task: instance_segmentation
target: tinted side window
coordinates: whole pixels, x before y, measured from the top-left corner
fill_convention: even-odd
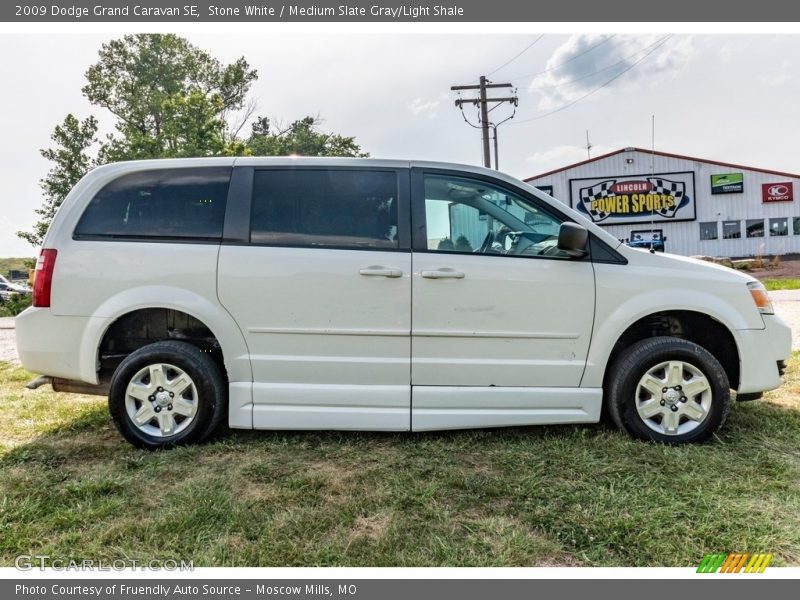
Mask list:
[[[480,180],[444,175],[426,175],[424,183],[427,241],[427,250],[495,255],[567,257],[557,246],[561,220],[542,210],[536,205],[519,196]]]
[[[326,246],[348,248],[382,248],[389,249],[398,247],[398,190],[396,173],[388,171],[347,170],[324,169],[315,170],[259,170],[254,175],[251,226],[251,242],[268,244],[298,246]]]
[[[84,212],[75,230],[76,238],[146,238],[189,239],[212,241],[221,240],[231,167],[205,167],[199,168],[165,169],[138,172],[124,175],[105,186],[92,200]]]

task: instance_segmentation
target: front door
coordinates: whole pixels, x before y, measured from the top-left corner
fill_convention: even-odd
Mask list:
[[[408,430],[410,423],[410,337],[411,265],[408,237],[407,205],[408,171],[400,169],[288,168],[255,169],[253,178],[249,242],[221,246],[218,268],[218,298],[237,321],[247,341],[253,370],[253,424],[255,428]]]
[[[594,316],[594,276],[591,261],[571,259],[557,249],[558,230],[564,218],[546,204],[498,181],[476,176],[414,170],[413,180],[415,236],[413,265],[412,346],[413,428],[418,429],[594,420],[600,403],[597,390],[588,394],[577,390],[585,367]]]

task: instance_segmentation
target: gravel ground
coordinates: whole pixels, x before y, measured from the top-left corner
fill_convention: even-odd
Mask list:
[[[777,314],[781,316],[791,327],[793,334],[793,349],[800,350],[800,290],[781,290],[770,293]],[[0,318],[0,360],[19,364],[16,351],[14,324],[13,318]]]
[[[800,349],[800,290],[777,290],[769,293],[775,309],[776,314],[782,317],[792,330],[792,346],[794,350]]]
[[[11,362],[15,364],[19,364],[16,349],[14,322],[13,318],[0,318],[0,361]]]

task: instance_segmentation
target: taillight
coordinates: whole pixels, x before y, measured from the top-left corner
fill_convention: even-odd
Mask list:
[[[32,299],[32,303],[34,307],[50,307],[51,301],[51,295],[52,279],[57,253],[57,249],[42,249],[37,261],[35,269]]]

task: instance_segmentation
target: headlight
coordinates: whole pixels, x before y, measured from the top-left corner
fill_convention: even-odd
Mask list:
[[[774,314],[774,310],[766,289],[761,282],[755,281],[746,283],[755,304],[760,313],[765,314]]]

